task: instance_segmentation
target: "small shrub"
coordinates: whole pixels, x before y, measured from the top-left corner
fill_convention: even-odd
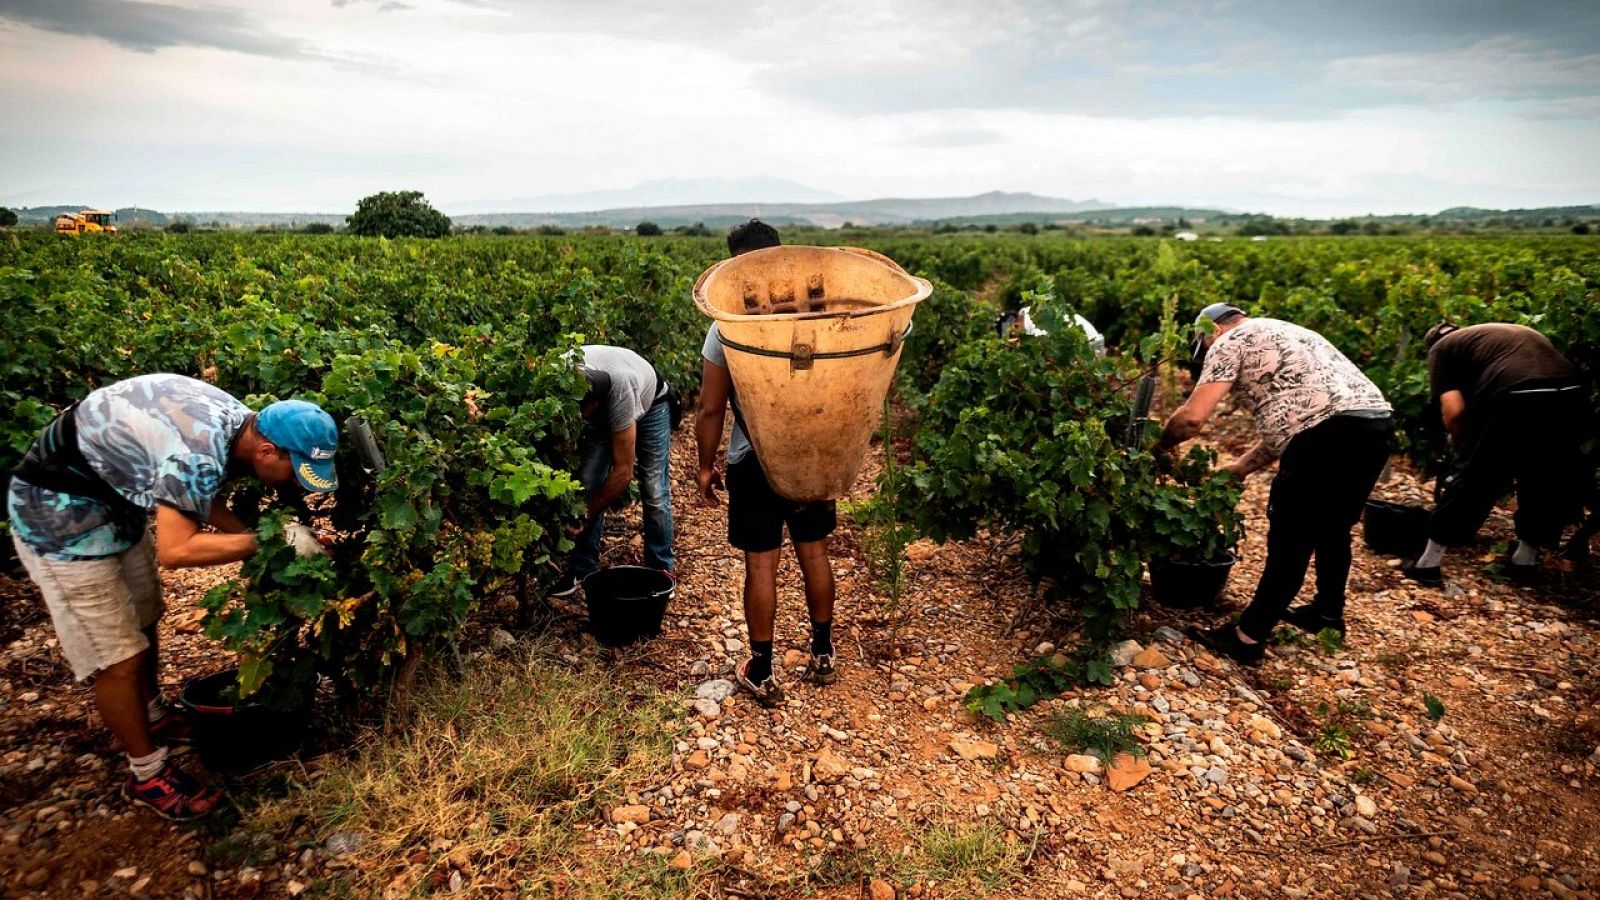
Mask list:
[[[1021,851],[1000,826],[992,824],[974,826],[958,823],[935,822],[913,835],[909,854],[900,859],[896,868],[901,881],[935,881],[943,885],[978,886],[987,890],[996,890],[1004,887],[1021,875]]]
[[[1142,757],[1146,751],[1134,731],[1150,720],[1141,714],[1107,712],[1093,716],[1078,708],[1053,714],[1043,727],[1044,732],[1070,753],[1089,751],[1107,761],[1124,752]]]
[[[661,227],[654,222],[646,221],[642,221],[635,226],[635,234],[640,237],[653,236],[659,236],[663,234]]]
[[[1429,693],[1424,693],[1423,698],[1425,709],[1430,720],[1436,723],[1440,721],[1444,716],[1446,712],[1446,707],[1442,700],[1436,696]]]
[[[1314,744],[1314,749],[1320,754],[1346,760],[1354,758],[1350,731],[1337,721],[1330,720],[1323,723]]]
[[[1316,634],[1315,638],[1319,647],[1324,655],[1332,656],[1336,654],[1342,649],[1344,640],[1343,636],[1338,630],[1331,628],[1324,628]]]

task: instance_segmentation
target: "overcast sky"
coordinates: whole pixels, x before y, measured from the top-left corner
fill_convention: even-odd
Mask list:
[[[790,199],[775,178],[845,198],[964,195],[999,189],[1131,204],[1168,203],[1319,215],[1600,202],[1600,1],[1522,2],[1117,2],[1113,0],[1005,0],[689,3],[654,0],[209,0],[0,0],[0,204],[86,203],[177,210],[344,211],[373,190],[417,188],[445,210],[509,208],[500,201],[621,188],[657,179],[728,180],[725,191],[771,193],[715,200]]]

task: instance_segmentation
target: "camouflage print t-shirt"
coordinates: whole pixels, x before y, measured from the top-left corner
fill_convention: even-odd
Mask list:
[[[207,521],[227,470],[230,445],[251,412],[243,403],[208,383],[179,375],[155,374],[128,379],[90,393],[74,412],[80,449],[94,471],[125,498],[148,513],[160,505],[170,506],[201,522]],[[48,490],[13,478],[8,500],[10,527],[22,541],[45,558],[60,560],[92,559],[118,554],[135,545],[145,530],[145,516],[123,516],[96,500]]]
[[[1350,360],[1318,333],[1294,324],[1270,318],[1252,318],[1217,337],[1207,353],[1199,382],[1233,382],[1232,390],[1252,413],[1264,445],[1275,455],[1281,455],[1292,437],[1337,415],[1362,412],[1384,413],[1392,410],[1379,389]]]

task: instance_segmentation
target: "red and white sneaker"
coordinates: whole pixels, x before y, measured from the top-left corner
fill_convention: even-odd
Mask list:
[[[186,821],[200,818],[216,810],[222,803],[222,794],[189,774],[169,760],[157,774],[150,779],[138,781],[131,774],[123,792],[134,803],[146,806],[163,818],[172,821]]]
[[[774,674],[770,674],[767,678],[758,684],[750,680],[748,673],[752,661],[747,661],[736,673],[735,680],[738,686],[751,694],[757,703],[766,708],[774,708],[784,700],[784,693]]]

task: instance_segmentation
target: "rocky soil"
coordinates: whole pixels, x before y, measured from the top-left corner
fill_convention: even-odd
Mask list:
[[[639,787],[588,826],[595,859],[606,866],[657,853],[679,868],[715,864],[714,896],[969,896],[979,891],[967,871],[904,873],[881,863],[915,843],[931,824],[982,827],[1012,849],[998,896],[1600,896],[1600,679],[1593,577],[1550,569],[1546,586],[1517,588],[1484,571],[1510,533],[1504,513],[1491,519],[1479,548],[1447,557],[1447,588],[1420,588],[1358,543],[1345,646],[1288,635],[1254,671],[1211,656],[1180,635],[1184,625],[1215,620],[1246,603],[1263,561],[1268,474],[1253,477],[1245,493],[1250,529],[1221,610],[1200,614],[1145,608],[1116,652],[1115,685],[1068,692],[997,725],[971,716],[960,701],[971,685],[1006,677],[1013,665],[1075,645],[1069,628],[1043,610],[1000,540],[912,545],[904,621],[878,597],[853,526],[844,524],[834,544],[841,598],[835,632],[841,681],[823,688],[802,680],[808,632],[793,558],[781,570],[778,645],[789,700],[770,712],[731,692],[730,671],[747,656],[741,611],[742,559],[724,542],[725,512],[693,503],[692,436],[680,435],[675,457],[681,584],[662,638],[614,657],[617,678],[644,679],[682,695],[686,721],[668,781]],[[130,809],[115,795],[126,770],[56,652],[51,631],[27,585],[0,581],[6,617],[0,681],[0,870],[6,896],[288,896],[361,861],[359,835],[319,843],[239,848],[226,823],[183,829]],[[223,666],[197,630],[194,597],[223,572],[168,577],[169,682]],[[1041,726],[1070,708],[1142,714],[1134,733],[1145,754],[1104,758],[1055,743]],[[500,884],[476,883],[465,865],[442,885],[472,895],[500,895]],[[1421,498],[1427,485],[1400,471],[1380,491],[1391,498]],[[637,538],[620,523],[610,543],[616,561],[637,554]],[[572,653],[603,653],[573,629],[556,628]],[[483,628],[500,645],[525,635]]]

